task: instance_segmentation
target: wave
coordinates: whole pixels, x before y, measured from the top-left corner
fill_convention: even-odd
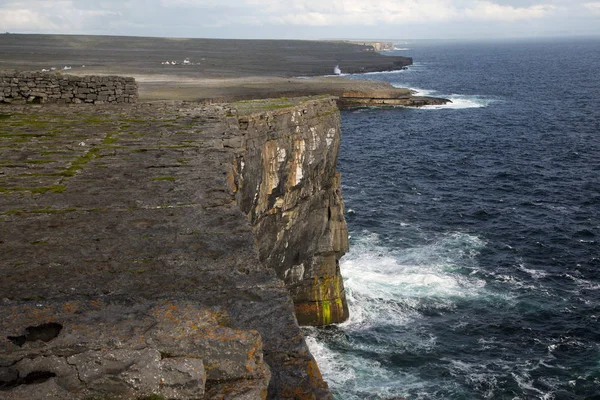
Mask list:
[[[416,393],[421,393],[426,396],[426,385],[419,376],[408,372],[391,371],[382,363],[356,351],[343,353],[332,349],[325,344],[323,340],[316,338],[316,328],[302,328],[307,335],[306,341],[311,352],[317,361],[322,374],[332,389],[337,398],[345,400],[383,399],[402,398],[409,392]]]
[[[484,108],[489,106],[494,100],[480,96],[473,96],[452,94],[448,96],[438,96],[451,100],[452,103],[448,103],[443,105],[429,105],[420,108],[424,109],[461,109],[480,108]]]
[[[450,233],[430,245],[400,250],[393,250],[384,246],[378,234],[363,232],[353,244],[350,252],[342,259],[341,268],[347,293],[351,318],[341,326],[374,325],[401,325],[420,316],[423,311],[433,308],[440,310],[454,308],[454,299],[476,296],[485,285],[484,281],[472,276],[466,276],[457,271],[466,265],[475,263],[474,258],[485,243],[477,237],[461,233]]]
[[[317,361],[325,378],[335,393],[347,400],[370,398],[382,399],[406,396],[409,392],[419,398],[427,398],[427,384],[421,377],[380,363],[372,354],[406,354],[411,353],[428,354],[436,349],[439,339],[433,335],[420,331],[418,326],[433,313],[443,313],[453,310],[462,299],[473,299],[486,293],[484,281],[465,272],[465,268],[478,268],[476,259],[485,242],[475,236],[458,232],[447,233],[425,245],[399,249],[395,248],[375,233],[364,231],[353,234],[351,250],[341,261],[341,271],[344,279],[350,312],[350,320],[331,329],[304,328],[310,350]],[[386,330],[396,333],[392,335],[385,334]],[[356,336],[363,338],[355,341]]]
[[[418,96],[437,97],[446,98],[452,101],[452,103],[448,103],[444,105],[435,105],[420,107],[422,109],[458,109],[481,108],[487,107],[496,100],[486,96],[476,95],[472,95],[450,94],[446,95],[434,90],[415,88],[409,88],[414,94]],[[401,85],[397,84],[393,84],[394,87],[404,87]]]

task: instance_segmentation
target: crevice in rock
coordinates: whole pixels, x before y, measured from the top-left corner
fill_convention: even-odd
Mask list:
[[[44,342],[48,342],[58,337],[63,327],[60,323],[48,323],[37,326],[27,327],[25,331],[25,335],[17,336],[8,336],[7,339],[17,346],[21,347],[27,342],[32,342],[40,340]]]
[[[28,374],[24,377],[17,377],[10,381],[0,381],[0,391],[5,390],[9,390],[16,387],[21,385],[25,385],[38,384],[43,383],[56,376],[56,374],[52,372],[48,371],[33,371]]]

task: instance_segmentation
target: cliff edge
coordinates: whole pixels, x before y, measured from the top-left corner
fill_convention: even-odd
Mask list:
[[[16,105],[0,107],[0,273],[0,397],[15,399],[155,398],[204,399],[325,399],[332,398],[298,327],[298,322],[320,324],[343,320],[347,314],[337,261],[348,246],[338,176],[335,170],[339,140],[339,113],[332,97],[316,99],[281,99],[271,102],[210,105],[176,102],[129,105]]]
[[[274,270],[290,290],[299,323],[303,325],[325,325],[342,322],[349,316],[339,264],[340,259],[348,249],[348,234],[344,216],[344,204],[341,196],[340,177],[336,170],[340,141],[340,116],[333,98],[306,101],[297,108],[287,98],[282,99],[232,104],[237,110],[241,133],[240,151],[236,159],[234,180],[238,203],[254,228],[260,258],[263,263]],[[278,110],[257,114],[252,114],[255,107],[272,108]]]

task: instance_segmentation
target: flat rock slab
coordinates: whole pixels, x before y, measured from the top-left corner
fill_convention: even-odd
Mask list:
[[[23,366],[15,369],[14,363],[23,349],[46,348],[46,341],[28,340],[29,329],[53,323],[62,325],[63,335],[81,324],[106,338],[111,336],[111,320],[94,314],[93,302],[99,302],[102,316],[113,315],[132,330],[143,328],[134,307],[146,307],[145,315],[164,301],[197,304],[196,310],[221,310],[224,319],[213,332],[217,337],[228,336],[226,329],[243,332],[259,331],[255,339],[248,332],[248,347],[262,338],[265,359],[273,371],[269,396],[294,390],[306,398],[330,396],[298,328],[289,294],[279,279],[259,262],[254,245],[254,237],[246,216],[241,213],[226,183],[232,169],[233,149],[226,145],[238,136],[238,120],[229,106],[176,103],[158,103],[127,106],[14,106],[0,108],[0,295],[2,366],[13,368],[0,374],[7,386],[27,377],[37,367]],[[173,372],[170,379],[176,382],[195,365],[183,359],[172,365],[161,364],[160,352],[186,358],[181,349],[148,346],[149,335],[144,335],[147,344],[125,346],[130,353],[117,352],[111,356],[118,365],[141,359],[146,365]],[[268,368],[235,361],[221,371],[217,368],[207,369],[207,390],[213,398],[233,389],[222,382],[234,379],[228,372],[242,365],[251,373],[261,370],[262,377],[236,375],[247,383],[239,398],[261,398]],[[110,347],[96,346],[80,364],[84,370],[94,356],[100,365],[109,365],[104,350]],[[72,302],[85,311],[79,318],[68,318],[57,310]],[[61,384],[44,375],[40,379],[50,393],[60,393]],[[59,357],[54,351],[40,351],[35,357]],[[54,310],[36,323],[34,317],[47,308]],[[131,323],[123,322],[128,308],[124,304],[132,304]],[[21,348],[8,336],[26,340]]]
[[[260,388],[266,393],[270,374],[262,358],[262,342],[258,332],[237,330],[223,326],[223,313],[218,310],[203,308],[192,302],[178,301],[166,301],[146,302],[112,299],[108,302],[102,300],[76,301],[50,301],[6,306],[0,309],[0,377],[4,392],[11,398],[34,398],[40,394],[40,385],[44,385],[53,397],[65,399],[99,396],[124,399],[154,395],[177,399],[203,398],[207,380],[230,380]]]
[[[189,39],[102,36],[52,35],[30,35],[13,34],[3,36],[0,42],[0,69],[38,70],[55,68],[61,71],[65,66],[71,74],[94,74],[98,73],[122,75],[141,74],[157,74],[203,78],[218,77],[277,76],[282,77],[332,75],[337,64],[344,73],[396,70],[412,63],[412,59],[398,56],[388,56],[373,52],[371,47],[340,41]]]

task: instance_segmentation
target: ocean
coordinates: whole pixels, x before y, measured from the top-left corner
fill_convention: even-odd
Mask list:
[[[342,142],[339,162],[350,237],[350,252],[340,261],[352,317],[345,323],[323,328],[304,328],[309,345],[337,399],[600,399],[600,39],[547,39],[483,42],[419,41],[397,44],[402,49],[389,53],[413,57],[415,64],[404,71],[355,75],[357,79],[382,80],[432,96],[450,98],[453,104],[427,108],[361,109],[342,111]]]

